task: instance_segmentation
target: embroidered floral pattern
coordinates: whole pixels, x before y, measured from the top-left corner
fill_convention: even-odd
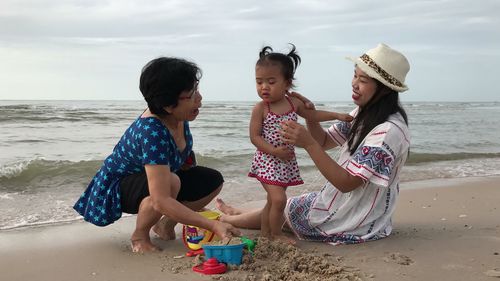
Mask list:
[[[342,121],[336,124],[339,131],[346,139],[351,129],[351,124],[350,122]]]
[[[358,236],[350,234],[333,234],[329,235],[313,227],[309,223],[309,213],[315,200],[319,193],[312,192],[298,197],[293,197],[288,200],[287,205],[287,218],[294,232],[300,239],[312,241],[333,243],[336,244],[356,244],[366,241]]]
[[[389,178],[394,164],[393,156],[389,154],[384,150],[379,147],[363,146],[358,148],[352,158],[356,162],[361,165],[366,166],[376,173],[383,176]]]

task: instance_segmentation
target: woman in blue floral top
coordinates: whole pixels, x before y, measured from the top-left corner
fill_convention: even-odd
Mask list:
[[[195,120],[199,113],[202,97],[198,89],[198,84],[201,77],[201,71],[196,64],[179,58],[162,57],[151,61],[143,68],[140,80],[140,90],[148,105],[147,109],[130,125],[114,148],[112,154],[108,156],[78,201],[74,204],[74,209],[83,216],[85,220],[99,226],[106,226],[119,219],[123,212],[137,215],[136,228],[131,237],[131,244],[133,252],[147,252],[159,249],[152,244],[149,233],[151,229],[164,239],[175,239],[174,227],[178,222],[210,230],[222,238],[239,234],[238,230],[227,223],[207,219],[195,212],[202,209],[221,191],[223,180],[222,175],[216,170],[196,165],[192,149],[193,141],[188,122]]]

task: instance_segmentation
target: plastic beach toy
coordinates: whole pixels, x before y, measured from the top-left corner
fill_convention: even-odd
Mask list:
[[[226,272],[227,268],[227,266],[223,263],[219,263],[219,261],[215,258],[211,258],[206,261],[201,264],[202,265],[193,266],[192,270],[196,272],[209,275],[212,274],[221,274]]]
[[[210,231],[195,226],[187,225],[183,225],[182,234],[182,238],[183,242],[188,249],[192,251],[189,252],[198,253],[202,251],[202,245],[209,242],[214,241],[220,240],[220,238]],[[208,210],[204,211],[198,213],[208,219],[217,220],[219,219],[220,215],[218,212]]]
[[[206,257],[209,258],[215,258],[219,261],[224,263],[236,265],[240,265],[242,261],[243,251],[245,244],[241,243],[242,244],[230,245],[211,245],[205,244],[202,246]]]
[[[253,252],[253,251],[255,247],[255,241],[244,236],[241,236],[240,238],[245,245],[249,252]]]

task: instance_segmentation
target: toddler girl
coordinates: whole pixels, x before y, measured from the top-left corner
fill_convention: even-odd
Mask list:
[[[260,51],[258,60],[255,69],[257,93],[262,100],[255,105],[252,112],[249,129],[251,142],[256,146],[257,150],[254,156],[250,171],[248,175],[260,181],[267,194],[267,202],[262,212],[261,229],[261,235],[288,241],[281,231],[284,221],[283,212],[287,199],[285,187],[303,184],[294,152],[294,147],[283,142],[280,132],[282,122],[290,120],[297,121],[297,115],[316,122],[338,119],[346,121],[352,120],[351,116],[334,112],[307,109],[301,100],[287,95],[290,89],[294,87],[293,80],[295,71],[301,60],[293,44],[292,49],[288,54],[276,53],[271,47],[267,46]]]

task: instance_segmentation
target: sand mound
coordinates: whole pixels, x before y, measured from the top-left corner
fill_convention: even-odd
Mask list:
[[[280,280],[295,281],[350,281],[371,280],[370,276],[366,276],[356,268],[342,265],[342,257],[338,257],[325,253],[319,253],[316,251],[306,251],[294,246],[278,241],[271,241],[265,238],[258,238],[253,254],[248,253],[245,249],[242,264],[238,266],[230,265],[228,270],[225,274],[211,276],[212,280],[229,281],[276,281]],[[162,270],[169,270],[174,273],[181,274],[187,270],[191,270],[192,266],[203,262],[203,257],[174,259],[164,257],[166,262]]]
[[[259,238],[256,245],[253,255],[245,253],[241,266],[231,266],[230,271],[222,275],[214,276],[213,279],[227,281],[231,280],[242,281],[266,281],[283,280],[292,281],[296,280],[319,281],[344,281],[363,280],[362,275],[356,268],[349,268],[341,265],[340,259],[328,254],[319,255],[314,253],[307,253],[294,246],[277,241],[273,241],[263,238]]]

